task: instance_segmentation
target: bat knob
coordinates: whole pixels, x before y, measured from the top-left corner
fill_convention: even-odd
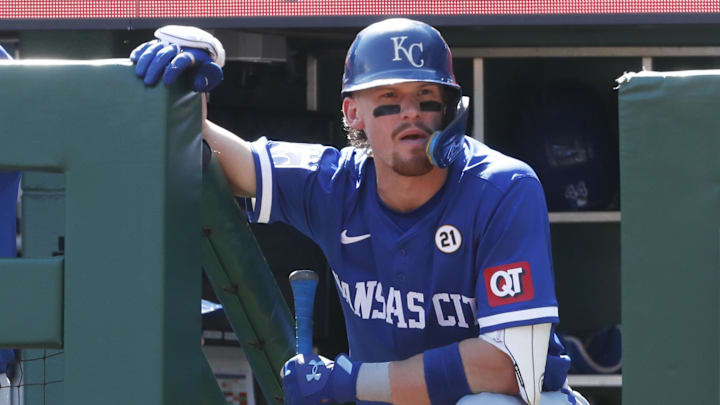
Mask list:
[[[302,280],[314,280],[316,283],[319,279],[317,273],[312,270],[303,269],[301,270],[297,270],[292,272],[289,276],[289,280],[291,284],[297,281]]]

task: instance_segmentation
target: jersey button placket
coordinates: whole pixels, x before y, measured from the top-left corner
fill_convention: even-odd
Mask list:
[[[405,271],[408,265],[407,261],[408,257],[406,249],[402,247],[398,247],[397,254],[394,268],[395,272],[395,276],[396,282],[401,283],[405,282],[406,276]]]
[[[395,246],[394,250],[392,266],[392,284],[394,284],[396,289],[401,290],[401,294],[406,294],[404,286],[408,269],[408,252],[401,242]],[[393,319],[394,323],[392,330],[393,338],[393,343],[396,353],[400,354],[404,353],[403,344],[403,331],[407,329],[399,329],[397,326],[398,319],[394,315],[390,317]],[[402,306],[404,312],[406,311],[404,299],[403,302],[397,303],[395,304]],[[406,318],[404,322],[408,322]]]

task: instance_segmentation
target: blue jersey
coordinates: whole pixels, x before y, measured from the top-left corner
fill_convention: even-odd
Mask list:
[[[427,203],[410,213],[398,213],[386,207],[378,196],[374,163],[363,150],[350,147],[339,150],[319,145],[272,142],[262,138],[252,144],[257,180],[257,196],[248,201],[249,220],[261,223],[280,221],[290,224],[315,241],[322,249],[331,267],[344,312],[351,357],[361,361],[379,362],[405,359],[428,349],[445,345],[495,330],[524,325],[558,322],[547,210],[543,191],[536,175],[526,164],[503,155],[470,138],[466,138],[464,154],[451,165],[445,185]],[[560,355],[559,341],[551,338],[549,357]],[[548,367],[559,364],[548,360]]]
[[[18,187],[20,179],[20,172],[0,172],[0,257],[16,257],[16,208],[18,191]]]

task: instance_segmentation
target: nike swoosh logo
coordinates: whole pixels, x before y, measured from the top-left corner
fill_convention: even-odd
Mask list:
[[[370,234],[366,234],[357,236],[348,236],[347,234],[347,230],[343,230],[340,236],[340,240],[341,244],[350,244],[358,242],[366,239],[371,237],[371,235]]]

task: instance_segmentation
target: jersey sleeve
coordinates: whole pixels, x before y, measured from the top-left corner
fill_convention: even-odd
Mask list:
[[[256,179],[256,198],[245,198],[249,221],[257,223],[271,223],[279,221],[289,224],[311,238],[317,231],[317,224],[322,222],[321,214],[330,212],[334,194],[343,193],[335,179],[340,153],[337,149],[316,144],[307,144],[269,141],[264,137],[250,144],[255,165]]]
[[[554,285],[548,215],[542,187],[536,177],[526,176],[515,180],[496,207],[480,239],[476,260],[480,268],[476,282],[477,316],[481,334],[495,330],[539,323],[557,323],[559,319]]]

